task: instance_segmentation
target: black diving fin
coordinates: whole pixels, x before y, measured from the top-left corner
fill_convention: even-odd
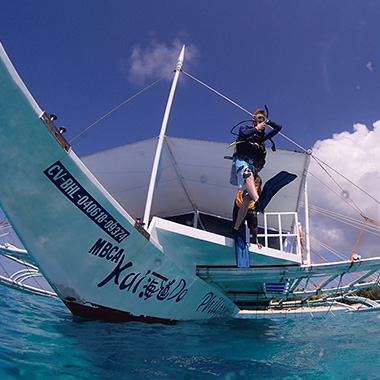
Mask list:
[[[258,200],[255,204],[255,211],[262,212],[276,193],[282,188],[297,178],[297,175],[283,171],[281,171],[273,177],[266,182],[260,195]]]
[[[249,268],[250,266],[250,261],[249,252],[247,244],[241,236],[236,236],[235,238],[234,236],[235,244],[236,262],[238,267],[241,268]]]

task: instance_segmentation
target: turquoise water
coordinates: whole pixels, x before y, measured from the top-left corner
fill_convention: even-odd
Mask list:
[[[174,326],[150,325],[135,323],[114,324],[74,318],[58,300],[26,294],[0,285],[0,379],[152,379],[197,379],[216,379],[237,380],[260,379],[380,379],[379,337],[380,317],[377,313],[333,315],[329,314],[324,318],[313,319],[310,314],[296,319],[262,320],[252,319],[204,322],[180,323]]]

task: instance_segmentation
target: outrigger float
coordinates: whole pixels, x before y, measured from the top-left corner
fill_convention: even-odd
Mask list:
[[[225,160],[226,143],[200,141],[168,137],[165,133],[171,105],[184,57],[184,46],[174,71],[174,78],[159,137],[100,152],[80,159],[54,123],[54,118],[42,111],[27,89],[1,45],[0,52],[0,199],[1,207],[24,248],[2,245],[0,251],[3,257],[25,264],[26,268],[13,274],[0,277],[1,283],[35,293],[58,297],[74,315],[109,321],[135,321],[172,323],[179,321],[236,317],[243,310],[270,310],[324,303],[329,305],[361,289],[377,285],[376,273],[380,268],[380,257],[318,264],[311,263],[308,225],[306,217],[305,248],[303,253],[297,212],[303,199],[307,210],[306,175],[311,152],[284,151],[268,152],[266,165],[261,174],[264,182],[283,169],[297,175],[297,179],[280,191],[259,218],[261,247],[249,243],[250,268],[237,268],[231,233],[231,208],[237,190],[227,182],[231,161]],[[48,291],[26,284],[28,280],[42,274],[53,289]],[[354,279],[343,285],[342,277],[352,273],[361,273]],[[320,285],[310,290],[308,284],[315,278],[324,278]],[[362,308],[371,309],[380,307],[377,303],[364,300]],[[322,295],[316,302],[314,295]],[[204,162],[213,163],[212,168]]]

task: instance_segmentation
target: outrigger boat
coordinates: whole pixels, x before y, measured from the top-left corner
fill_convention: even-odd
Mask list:
[[[53,290],[48,295],[58,296],[74,315],[109,321],[135,321],[173,323],[177,321],[235,317],[243,309],[264,310],[308,304],[316,294],[323,295],[318,302],[337,303],[337,294],[346,296],[359,290],[377,285],[372,276],[380,269],[380,257],[318,264],[311,263],[308,224],[306,217],[305,252],[302,251],[298,214],[302,200],[307,204],[306,175],[311,152],[268,151],[267,163],[261,174],[264,182],[282,170],[297,174],[297,179],[277,193],[260,218],[262,248],[249,242],[250,268],[237,268],[231,233],[231,208],[237,190],[227,182],[231,161],[223,159],[226,153],[226,143],[199,141],[165,136],[170,108],[184,57],[184,46],[174,71],[174,78],[159,137],[123,146],[78,159],[67,139],[54,124],[54,119],[41,109],[27,89],[1,45],[0,52],[0,199],[1,207],[25,249],[2,245],[0,249],[2,255],[25,263],[29,270],[0,280],[8,285],[30,290],[23,280],[42,273]],[[335,285],[333,281],[347,273],[362,273],[349,283]],[[325,278],[316,289],[308,290],[308,285],[312,278]],[[369,307],[379,307],[377,303],[362,302]]]

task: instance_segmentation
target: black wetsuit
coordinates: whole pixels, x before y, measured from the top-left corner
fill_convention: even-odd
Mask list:
[[[268,120],[267,124],[273,128],[269,131],[265,133],[265,130],[260,131],[255,127],[244,125],[240,127],[238,141],[244,141],[237,144],[236,147],[236,157],[245,161],[254,166],[259,170],[261,169],[260,161],[262,160],[263,149],[265,149],[263,143],[277,134],[282,128],[282,126],[272,121]]]

